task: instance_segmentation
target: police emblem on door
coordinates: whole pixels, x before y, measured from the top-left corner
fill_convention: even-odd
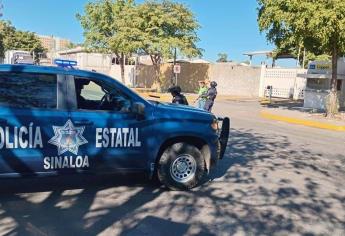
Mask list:
[[[79,127],[75,127],[72,122],[71,120],[68,120],[64,126],[53,126],[54,133],[54,137],[49,140],[48,143],[55,145],[58,149],[58,155],[62,155],[64,153],[68,151],[76,155],[78,154],[78,150],[81,145],[88,143],[88,141],[83,137],[83,133],[85,128],[84,126]]]

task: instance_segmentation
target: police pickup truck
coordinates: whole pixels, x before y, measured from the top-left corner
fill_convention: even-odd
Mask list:
[[[92,173],[120,173],[146,172],[149,177],[158,176],[159,180],[169,188],[178,190],[193,188],[219,159],[224,155],[229,133],[229,118],[218,119],[210,113],[192,107],[145,100],[130,89],[113,79],[103,74],[64,67],[48,67],[28,65],[0,65],[0,177],[13,177]]]

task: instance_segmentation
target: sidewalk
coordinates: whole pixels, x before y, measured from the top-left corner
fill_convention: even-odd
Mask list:
[[[293,107],[288,105],[284,107],[280,106],[274,107],[263,107],[260,113],[260,116],[266,119],[276,120],[293,124],[302,125],[317,128],[345,132],[345,113],[340,115],[344,117],[343,119],[337,118],[330,119],[326,117],[321,113],[311,113],[302,109],[301,107]]]

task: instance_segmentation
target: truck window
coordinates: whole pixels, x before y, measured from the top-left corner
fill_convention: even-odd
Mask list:
[[[75,89],[76,93],[77,105],[78,109],[89,110],[99,110],[110,111],[125,112],[129,112],[131,103],[130,99],[125,95],[119,91],[112,87],[106,84],[96,81],[91,80],[93,79],[81,78],[77,77],[75,80]]]
[[[105,93],[99,85],[92,81],[90,81],[89,84],[85,85],[81,91],[81,96],[85,98],[85,99],[92,100],[96,100],[100,101],[103,97],[105,94]]]
[[[45,74],[25,73],[0,73],[0,105],[11,106],[9,107],[29,108],[55,109],[57,106],[57,80],[56,75]]]

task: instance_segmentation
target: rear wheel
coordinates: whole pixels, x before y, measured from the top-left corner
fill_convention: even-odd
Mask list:
[[[186,190],[190,189],[194,187],[199,183],[206,172],[205,164],[204,159],[199,149],[192,145],[185,143],[176,143],[167,148],[162,155],[159,162],[158,169],[158,177],[161,183],[165,184],[169,189],[176,190]]]

